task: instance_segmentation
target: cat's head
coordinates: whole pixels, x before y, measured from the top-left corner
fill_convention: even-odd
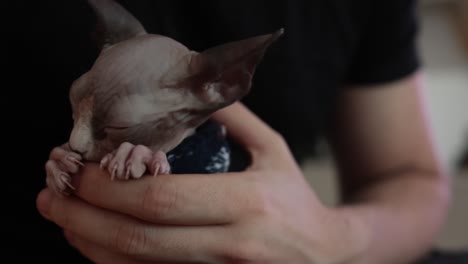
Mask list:
[[[73,110],[74,125],[69,141],[70,148],[89,160],[98,160],[104,155],[115,149],[123,142],[146,145],[156,150],[169,151],[189,135],[214,112],[239,100],[249,92],[253,75],[267,48],[283,33],[282,29],[274,33],[228,43],[211,48],[199,53],[191,50],[173,39],[159,35],[147,33],[139,21],[118,4],[110,0],[88,0],[97,14],[98,22],[97,31],[102,49],[92,68],[73,83],[70,92],[70,99]]]

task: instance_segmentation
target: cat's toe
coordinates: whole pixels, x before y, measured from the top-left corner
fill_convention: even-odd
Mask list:
[[[53,160],[49,160],[46,164],[46,175],[47,173],[46,182],[47,186],[53,191],[57,194],[62,195],[67,195],[71,193],[75,189],[71,183],[71,177],[69,173],[63,170],[57,161]]]
[[[149,169],[150,167],[150,173],[154,176],[156,176],[160,174],[169,174],[170,172],[170,165],[167,159],[167,157],[165,153],[161,151],[158,151],[153,154],[150,164]]]

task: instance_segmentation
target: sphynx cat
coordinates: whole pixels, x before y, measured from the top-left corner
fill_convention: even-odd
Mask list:
[[[173,39],[160,35],[147,33],[139,21],[116,2],[111,0],[88,0],[95,13],[98,21],[97,30],[101,51],[90,70],[73,82],[69,94],[73,115],[74,124],[68,142],[52,150],[46,165],[46,183],[56,193],[66,195],[75,190],[71,183],[71,175],[78,172],[84,161],[99,162],[101,167],[109,172],[110,177],[123,180],[140,178],[147,173],[155,175],[171,173],[171,169],[166,154],[177,146],[209,118],[212,113],[241,99],[249,92],[253,75],[267,48],[283,33],[282,28],[274,33],[250,38],[213,47],[200,53],[191,50]]]

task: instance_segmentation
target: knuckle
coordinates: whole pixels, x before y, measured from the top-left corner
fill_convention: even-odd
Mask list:
[[[175,186],[169,183],[169,181],[154,181],[146,187],[141,204],[142,210],[148,214],[149,220],[160,220],[168,217],[171,212],[176,208],[178,198],[177,192]]]
[[[139,157],[150,158],[152,153],[150,149],[144,145],[136,145],[133,149],[131,153],[131,156],[134,157]]]
[[[134,146],[134,145],[128,142],[124,142],[119,146],[122,148],[130,148]]]
[[[253,216],[259,217],[272,216],[276,210],[275,209],[274,199],[271,198],[271,194],[263,189],[265,184],[254,180],[251,185],[252,188],[249,195],[246,208],[248,213]]]
[[[264,132],[265,138],[269,140],[268,141],[275,143],[278,143],[284,141],[284,138],[280,132],[270,127],[268,127]]]
[[[144,145],[138,144],[140,145],[136,145],[135,147],[135,151],[145,151],[149,149]]]
[[[251,230],[251,232],[237,232],[236,236],[232,240],[230,244],[222,249],[220,254],[221,258],[225,260],[226,263],[248,263],[255,262],[268,263],[267,258],[267,249],[266,245],[259,240],[254,234],[256,234],[255,230]]]
[[[147,146],[143,145],[140,144],[135,146],[132,151],[132,155],[143,156],[147,157],[149,158],[152,152],[151,151]]]
[[[147,243],[147,234],[144,229],[134,225],[122,224],[116,228],[114,233],[110,240],[111,247],[116,249],[117,251],[127,255],[141,255],[145,250]]]
[[[286,140],[283,135],[276,131],[273,131],[272,134],[272,142],[275,143],[271,145],[276,146],[277,146],[281,148],[286,149],[288,148],[288,145]]]
[[[279,142],[283,141],[285,140],[281,133],[280,133],[276,130],[272,129],[271,134],[272,138]]]
[[[255,199],[250,208],[250,213],[253,217],[264,218],[270,217],[270,216],[274,214],[274,208],[271,202],[267,201],[259,195],[260,198]]]
[[[154,153],[155,157],[159,158],[164,160],[166,157],[166,155],[163,151],[159,150]]]

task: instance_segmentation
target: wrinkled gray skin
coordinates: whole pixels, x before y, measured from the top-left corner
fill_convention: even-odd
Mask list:
[[[70,99],[73,110],[74,125],[68,142],[62,146],[54,148],[46,165],[48,186],[58,193],[67,194],[73,189],[70,176],[78,171],[82,160],[101,162],[101,167],[108,170],[112,177],[121,179],[138,178],[148,171],[153,174],[169,173],[170,169],[165,154],[194,132],[195,128],[209,118],[212,113],[237,101],[248,93],[256,66],[260,62],[267,47],[281,35],[283,31],[217,46],[200,53],[192,51],[177,41],[160,35],[148,34],[140,23],[120,5],[110,0],[88,0],[96,13],[98,21],[97,33],[102,49],[92,68],[73,83],[70,92]]]

